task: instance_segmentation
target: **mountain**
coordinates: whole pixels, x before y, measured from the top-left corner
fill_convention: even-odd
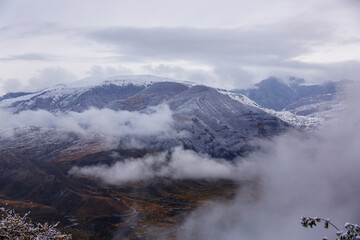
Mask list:
[[[264,80],[257,84],[255,84],[255,88],[251,89],[234,91],[243,94],[251,99],[257,103],[262,107],[273,109],[279,111],[291,103],[295,102],[297,98],[294,94],[293,90],[287,85],[281,82],[275,78],[269,78]]]
[[[99,108],[103,108],[112,101],[129,98],[129,97],[146,88],[147,85],[152,83],[154,79],[158,81],[164,79],[156,78],[149,76],[141,76],[141,80],[140,82],[132,76],[124,76],[121,80],[113,79],[96,79],[90,78],[68,84],[60,84],[54,87],[43,90],[33,93],[21,93],[20,95],[15,93],[5,95],[4,97],[0,99],[0,107],[8,109],[13,113],[17,113],[26,110],[35,110],[42,109],[51,112],[65,112],[70,111],[81,112],[92,107]]]
[[[325,105],[333,105],[333,101],[338,101],[338,96],[342,89],[346,81],[334,82],[329,82],[319,85],[304,85],[304,79],[290,78],[288,84],[276,78],[272,77],[255,84],[254,88],[239,90],[235,90],[234,92],[243,94],[251,99],[264,108],[272,109],[278,111],[284,110],[289,111],[298,115],[306,116],[317,111],[316,104]],[[299,110],[299,108],[307,108],[307,110]],[[312,107],[308,106],[310,105],[315,105]]]
[[[155,148],[163,150],[168,150],[173,147],[180,144],[197,152],[207,153],[214,157],[232,158],[243,154],[250,150],[248,142],[257,137],[274,136],[286,130],[289,124],[255,106],[250,105],[234,99],[216,89],[204,86],[171,81],[169,79],[150,76],[122,76],[105,80],[87,79],[70,84],[63,84],[34,93],[15,95],[0,100],[0,107],[15,114],[27,110],[45,110],[52,113],[63,114],[71,112],[83,112],[91,108],[104,109],[111,109],[115,111],[143,111],[149,107],[165,103],[170,107],[175,121],[173,128],[178,132],[184,131],[188,133],[185,137],[178,137],[171,139],[146,138],[142,137],[136,140],[149,148]]]

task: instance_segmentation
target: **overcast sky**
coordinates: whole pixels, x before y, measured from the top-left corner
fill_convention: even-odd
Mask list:
[[[360,77],[360,0],[304,0],[300,1],[284,0],[267,1],[263,0],[181,0],[109,0],[103,1],[81,0],[63,0],[59,1],[39,0],[0,0],[0,95],[12,91],[29,91],[50,86],[62,82],[72,81],[89,76],[103,77],[124,74],[152,74],[201,83],[216,87],[231,88],[244,88],[269,76],[284,78],[291,76],[301,77],[313,83],[329,80],[356,79]]]

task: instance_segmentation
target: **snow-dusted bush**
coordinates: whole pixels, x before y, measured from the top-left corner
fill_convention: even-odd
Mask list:
[[[333,227],[337,230],[336,235],[337,235],[336,240],[360,240],[360,228],[357,224],[346,223],[344,227],[345,227],[346,231],[342,231],[337,227],[333,224],[331,223],[329,219],[325,219],[318,217],[302,217],[301,222],[301,223],[305,228],[310,227],[317,226],[317,223],[324,222],[324,228],[328,228],[330,226],[329,225]],[[328,238],[323,238],[323,240],[325,240]]]
[[[28,219],[28,214],[21,216],[14,211],[10,209],[0,208],[0,239],[23,240],[56,240],[65,240],[72,239],[71,235],[62,233],[56,229],[58,224],[49,224],[47,223],[43,224],[37,223],[33,223],[29,217]]]

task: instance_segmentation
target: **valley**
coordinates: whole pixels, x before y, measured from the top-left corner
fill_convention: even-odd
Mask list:
[[[3,151],[0,155],[0,205],[12,208],[23,214],[30,211],[30,217],[35,221],[43,222],[48,221],[55,222],[59,221],[62,229],[72,234],[74,239],[108,239],[115,235],[122,236],[118,239],[157,239],[158,234],[166,229],[170,237],[174,236],[180,223],[191,211],[208,201],[228,201],[232,199],[240,184],[230,180],[177,180],[162,178],[134,183],[130,183],[116,186],[106,185],[93,178],[72,176],[67,173],[73,165],[104,163],[114,161],[111,156],[116,152],[125,158],[134,157],[141,157],[155,152],[153,150],[123,149],[103,150],[99,147],[97,148],[82,149],[78,153],[73,149],[71,155],[59,156],[52,154],[52,159],[45,161],[35,157],[31,152],[11,150],[11,153]]]
[[[122,237],[118,239],[158,239],[159,233],[168,232],[169,236],[174,236],[180,223],[192,210],[208,201],[230,201],[238,189],[239,183],[227,180],[181,180],[161,179],[119,186],[106,186],[92,178],[80,178],[67,175],[64,159],[60,161],[47,164],[34,164],[32,170],[28,164],[26,168],[32,175],[21,178],[23,168],[17,169],[17,176],[12,179],[1,179],[2,185],[0,192],[0,205],[10,207],[23,214],[30,210],[30,216],[33,220],[42,222],[47,221],[60,221],[62,228],[73,234],[73,239],[108,239],[115,234]],[[1,165],[1,171],[12,171],[12,177],[16,174],[14,170],[17,166],[11,165]]]

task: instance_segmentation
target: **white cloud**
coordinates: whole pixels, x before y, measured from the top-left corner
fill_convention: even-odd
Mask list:
[[[244,161],[236,161],[231,163],[223,159],[215,159],[203,154],[199,154],[190,150],[185,150],[181,147],[177,147],[168,153],[164,152],[146,156],[142,158],[120,160],[111,166],[103,165],[79,167],[73,167],[69,173],[78,176],[85,176],[97,178],[105,183],[116,185],[149,180],[160,177],[176,179],[232,179],[236,180],[252,178],[255,175],[253,165]]]
[[[14,92],[21,91],[23,87],[21,81],[17,79],[8,79],[4,80],[0,79],[0,96],[2,93],[1,89],[3,89],[3,93],[12,92]]]
[[[121,66],[114,67],[112,66],[107,66],[95,65],[90,68],[91,69],[87,72],[90,76],[95,77],[102,78],[115,76],[120,75],[129,75],[133,73],[131,69]]]
[[[145,65],[143,68],[146,73],[170,78],[180,80],[193,82],[199,84],[208,85],[211,81],[211,86],[213,87],[229,89],[236,88],[246,88],[250,86],[254,77],[252,73],[239,66],[224,65],[220,65],[216,67],[206,66],[193,64],[191,68],[184,63],[177,64],[179,65],[169,64]]]
[[[101,134],[110,137],[139,136],[150,136],[155,135],[158,137],[175,137],[178,133],[172,129],[173,120],[171,111],[167,105],[160,105],[155,107],[150,108],[143,112],[114,111],[109,109],[91,109],[80,113],[72,112],[57,115],[43,110],[33,111],[23,111],[17,114],[12,114],[4,110],[0,110],[0,122],[2,122],[0,129],[5,133],[10,134],[12,129],[33,126],[48,128],[52,128],[71,131],[81,134]]]
[[[53,86],[57,84],[73,81],[77,80],[77,78],[74,74],[67,70],[63,68],[59,67],[48,67],[37,72],[37,75],[29,80],[29,85],[27,89],[32,90],[38,90],[44,88]]]

